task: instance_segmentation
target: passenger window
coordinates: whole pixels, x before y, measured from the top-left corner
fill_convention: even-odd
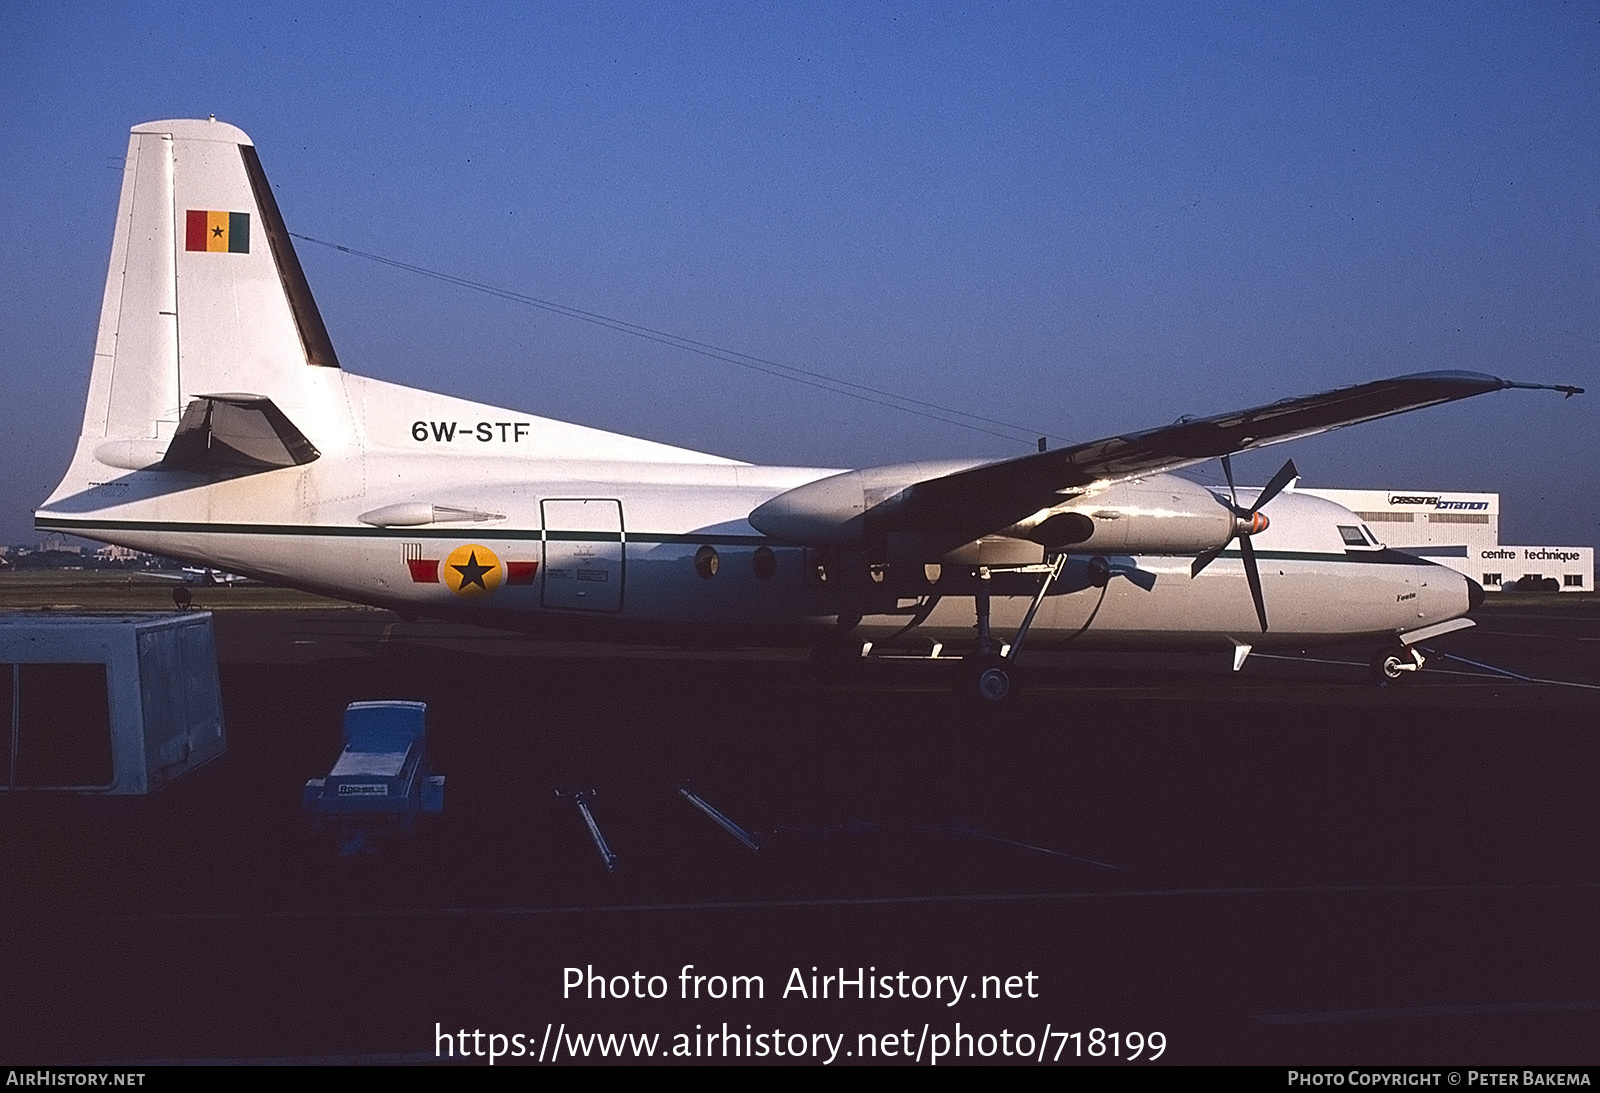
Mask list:
[[[720,561],[717,551],[709,545],[702,545],[697,551],[694,557],[694,569],[702,579],[710,580],[718,573]]]
[[[771,548],[763,545],[756,548],[752,556],[752,568],[757,578],[764,581],[772,578],[775,574],[777,562],[775,554]]]

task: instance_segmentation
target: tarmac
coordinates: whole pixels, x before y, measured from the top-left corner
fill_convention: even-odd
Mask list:
[[[1402,686],[1374,685],[1361,647],[1251,660],[1235,675],[1226,657],[1039,654],[1021,668],[1022,695],[997,714],[951,694],[947,665],[899,661],[818,677],[798,650],[647,649],[552,642],[323,605],[229,610],[229,590],[195,590],[197,606],[215,606],[230,749],[223,757],[147,799],[0,798],[1,1060],[26,1065],[203,1062],[485,1062],[628,1061],[651,1046],[657,1060],[863,1063],[1021,1063],[1517,1064],[1585,1064],[1600,1056],[1600,719],[1600,607],[1589,597],[1518,597],[1486,606],[1475,629],[1441,638],[1426,670]],[[433,767],[448,777],[444,812],[369,854],[345,857],[300,809],[301,786],[333,765],[344,705],[380,697],[427,701]],[[608,873],[569,794],[591,789],[593,816],[619,863]],[[685,785],[761,842],[754,853],[687,802]]]

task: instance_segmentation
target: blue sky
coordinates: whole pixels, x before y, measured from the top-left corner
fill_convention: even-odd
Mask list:
[[[1393,374],[1455,367],[1538,381],[1600,386],[1600,5],[551,4],[509,5],[10,4],[0,16],[0,429],[0,541],[32,541],[30,513],[64,470],[81,417],[128,127],[150,119],[215,114],[252,134],[292,231],[1016,424],[1021,433],[1088,439]],[[364,374],[756,461],[839,466],[1026,451],[1021,444],[817,391],[303,243],[300,254],[345,367]],[[1241,458],[1243,477],[1263,480],[1290,454],[1310,485],[1502,491],[1507,541],[1597,543],[1600,391],[1580,399],[1508,392]]]

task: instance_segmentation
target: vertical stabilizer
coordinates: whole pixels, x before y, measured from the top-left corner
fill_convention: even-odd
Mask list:
[[[84,425],[83,437],[154,441],[171,439],[187,407],[198,397],[228,392],[266,397],[325,448],[351,435],[351,424],[334,351],[249,136],[237,128],[217,121],[175,120],[136,125],[131,134]]]
[[[173,143],[170,136],[134,133],[130,138],[82,435],[139,439],[172,435],[182,410],[178,386],[177,281],[172,202]]]

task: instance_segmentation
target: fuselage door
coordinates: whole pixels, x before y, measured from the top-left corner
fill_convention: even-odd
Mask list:
[[[625,539],[620,500],[613,499],[546,499],[541,502],[544,530],[543,605],[548,608],[612,612],[621,610],[624,586]]]

